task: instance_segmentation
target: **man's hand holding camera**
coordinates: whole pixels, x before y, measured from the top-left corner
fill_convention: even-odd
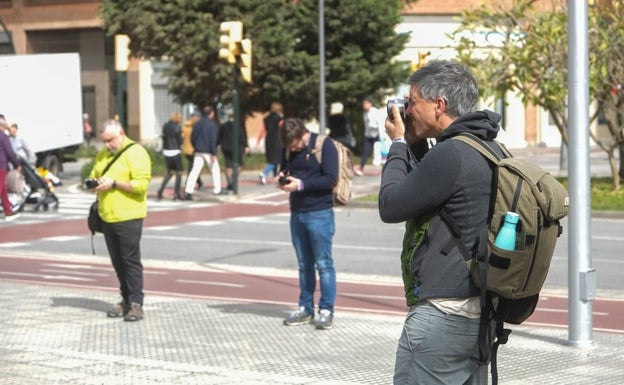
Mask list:
[[[284,191],[289,192],[298,191],[300,183],[300,179],[294,177],[289,175],[287,176],[280,172],[279,176],[276,179],[276,187]]]
[[[95,191],[106,191],[117,187],[117,181],[107,178],[102,178],[98,179],[92,178],[87,178],[85,181],[85,186],[89,189]]]
[[[388,101],[387,110],[388,108],[388,116],[386,120],[385,125],[386,132],[390,139],[393,140],[399,138],[404,138],[406,129],[406,116],[405,112],[407,108],[407,102],[402,99],[396,99]]]

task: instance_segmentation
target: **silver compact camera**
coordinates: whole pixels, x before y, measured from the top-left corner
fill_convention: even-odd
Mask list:
[[[406,122],[406,110],[408,106],[408,100],[400,98],[396,98],[398,99],[392,99],[388,100],[387,105],[387,114],[391,121],[394,121],[393,117],[392,108],[393,105],[397,105],[398,108],[400,113],[401,118],[404,123]]]

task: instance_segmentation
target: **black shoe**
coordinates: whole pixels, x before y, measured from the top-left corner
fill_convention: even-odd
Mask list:
[[[193,200],[193,198],[191,194],[187,193],[184,196],[184,200],[191,201]]]
[[[160,190],[157,194],[157,199],[156,197],[157,201],[158,201],[162,200],[163,196],[161,191]]]
[[[132,303],[130,307],[130,309],[124,316],[124,321],[133,322],[143,319],[143,314],[142,305],[137,303]]]
[[[114,318],[125,316],[129,311],[130,309],[130,305],[123,301],[115,305],[111,310],[107,311],[107,317]]]

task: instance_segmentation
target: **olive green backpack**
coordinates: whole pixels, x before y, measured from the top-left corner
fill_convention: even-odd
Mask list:
[[[470,133],[461,133],[451,139],[464,142],[479,152],[494,165],[487,234],[482,234],[481,239],[486,238],[487,242],[480,241],[478,254],[474,256],[460,240],[461,234],[452,217],[443,210],[440,214],[452,234],[454,246],[458,247],[469,266],[473,281],[480,291],[482,313],[481,318],[480,349],[482,363],[492,362],[492,382],[496,384],[496,352],[499,344],[505,344],[511,330],[503,328],[503,322],[519,324],[525,321],[534,311],[551,262],[557,240],[563,231],[560,222],[569,212],[569,198],[566,189],[549,173],[533,163],[513,157],[503,145],[496,142],[506,157],[502,158],[482,140]],[[515,212],[520,216],[516,229],[516,245],[513,251],[502,250],[494,245],[494,240],[502,226],[506,212]],[[490,328],[493,321],[496,326],[496,341],[492,340]]]

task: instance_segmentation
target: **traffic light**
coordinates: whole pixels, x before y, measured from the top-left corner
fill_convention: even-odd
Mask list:
[[[236,64],[236,57],[240,55],[240,50],[239,46],[242,39],[242,22],[238,21],[227,21],[220,24],[220,31],[227,33],[220,36],[220,43],[221,47],[219,51],[219,58],[226,60],[230,64]]]
[[[244,81],[248,83],[252,83],[252,41],[249,39],[244,39],[241,41],[240,64],[240,69],[241,75]]]
[[[418,54],[418,60],[417,62],[413,61],[411,61],[410,66],[410,72],[414,72],[425,65],[426,64],[425,60],[431,53],[430,51],[424,52],[425,53],[419,51]]]

